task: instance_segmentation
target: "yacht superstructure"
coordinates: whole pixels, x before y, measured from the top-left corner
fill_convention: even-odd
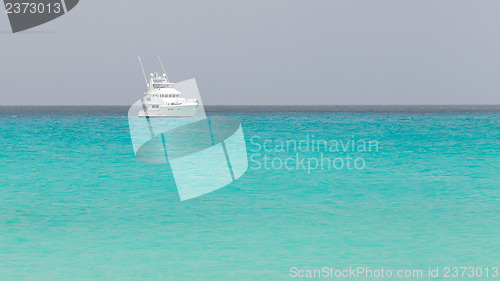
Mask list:
[[[148,89],[143,98],[143,109],[139,113],[138,117],[191,117],[195,115],[197,110],[200,105],[198,99],[194,98],[189,99],[181,97],[182,93],[174,88],[174,83],[169,82],[166,74],[160,75],[157,73],[151,73],[150,81],[148,84]]]

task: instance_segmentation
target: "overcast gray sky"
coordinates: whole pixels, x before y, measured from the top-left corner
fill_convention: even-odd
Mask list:
[[[302,0],[232,1],[157,1],[81,0],[78,6],[62,17],[23,33],[11,34],[6,14],[0,14],[0,105],[130,105],[141,97],[144,91],[144,82],[136,56],[141,55],[147,71],[161,70],[155,55],[163,56],[170,78],[175,82],[196,77],[204,103],[214,105],[389,104],[500,104],[500,1],[404,1]]]

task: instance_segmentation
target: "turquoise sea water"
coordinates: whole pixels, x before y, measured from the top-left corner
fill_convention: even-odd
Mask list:
[[[166,166],[141,163],[135,159],[130,140],[125,107],[0,108],[0,280],[290,280],[290,267],[306,269],[327,267],[344,268],[351,266],[393,269],[423,269],[449,266],[500,267],[500,106],[484,107],[265,107],[216,107],[207,109],[208,115],[231,115],[241,120],[251,161],[245,175],[228,186],[198,198],[180,202],[172,176]],[[312,139],[346,144],[350,141],[377,141],[377,150],[318,151],[275,148],[279,143],[298,141],[311,144]],[[333,159],[351,157],[364,160],[362,169],[293,166],[288,169],[277,164],[295,156],[311,161],[321,159],[321,153]],[[265,155],[274,161],[275,167],[258,167]]]

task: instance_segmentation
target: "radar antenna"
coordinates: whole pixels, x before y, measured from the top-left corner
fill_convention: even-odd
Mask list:
[[[169,80],[168,79],[167,73],[165,69],[161,60],[160,56],[157,56],[159,61],[164,74],[165,74],[165,77],[168,83]]]
[[[148,90],[149,86],[145,73],[144,68],[140,57],[138,54],[138,59],[140,63],[143,74],[147,88]]]

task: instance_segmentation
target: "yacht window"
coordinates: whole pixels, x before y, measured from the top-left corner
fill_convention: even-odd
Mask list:
[[[163,88],[167,88],[167,85],[165,84],[153,84],[153,87],[156,89]]]

